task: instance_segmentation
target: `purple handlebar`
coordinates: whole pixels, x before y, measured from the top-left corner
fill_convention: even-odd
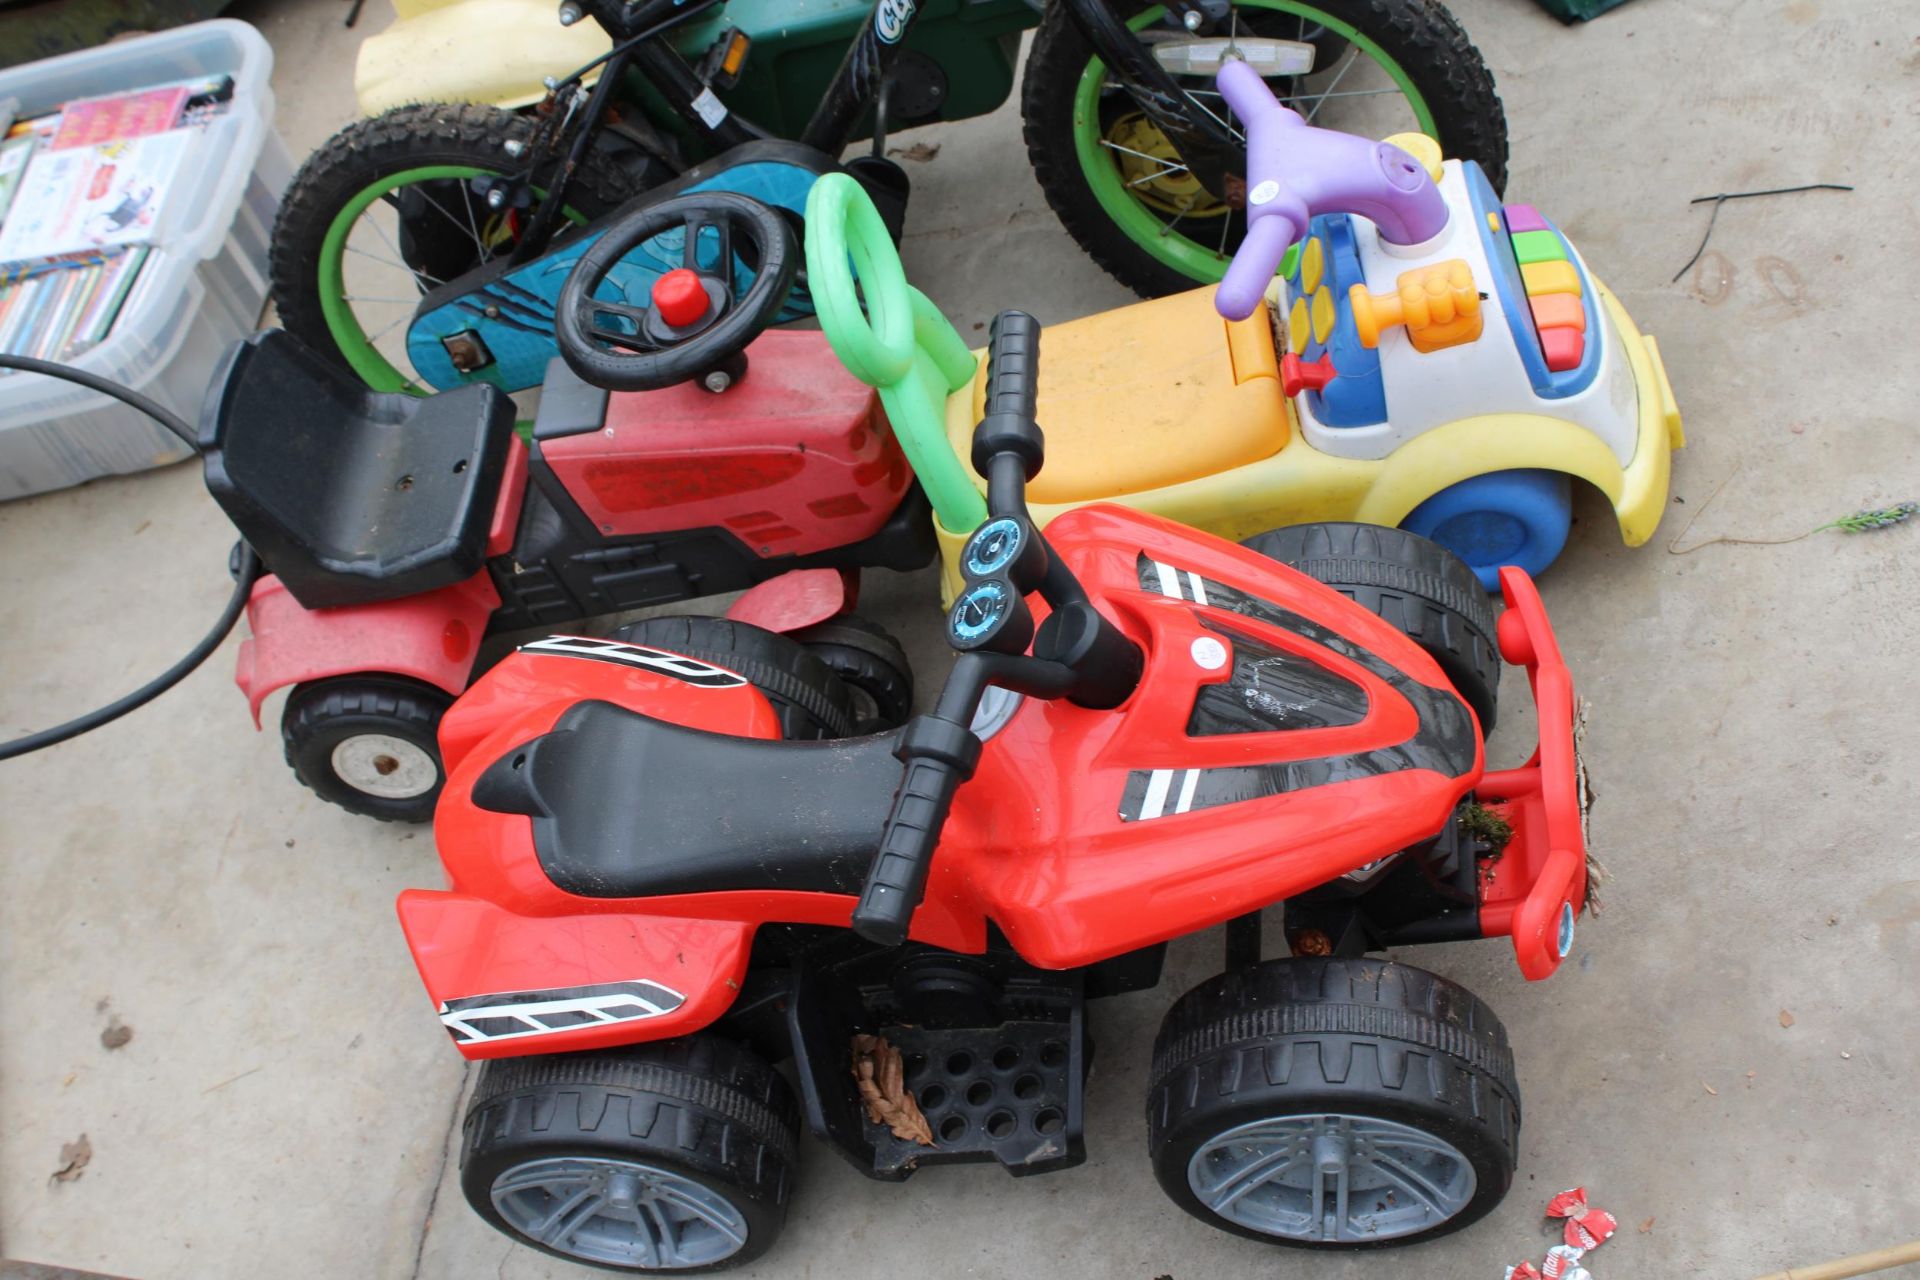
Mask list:
[[[1216,81],[1229,107],[1245,122],[1248,153],[1247,176],[1248,231],[1216,293],[1216,310],[1228,319],[1243,319],[1255,310],[1291,244],[1305,237],[1310,218],[1321,213],[1354,213],[1374,221],[1382,238],[1394,244],[1417,244],[1441,233],[1450,217],[1443,197],[1422,163],[1398,147],[1307,124],[1298,113],[1279,104],[1261,77],[1237,57],[1221,66]]]

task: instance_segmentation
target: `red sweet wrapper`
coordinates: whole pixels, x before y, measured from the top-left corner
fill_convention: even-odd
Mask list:
[[[1576,1187],[1558,1194],[1551,1199],[1545,1211],[1547,1218],[1566,1218],[1564,1237],[1566,1244],[1582,1251],[1593,1249],[1613,1235],[1617,1229],[1617,1220],[1606,1211],[1593,1208],[1588,1204],[1584,1188]]]
[[[1505,1273],[1505,1280],[1542,1280],[1541,1272],[1529,1262],[1524,1261],[1516,1265],[1507,1267]]]
[[[1591,1275],[1579,1262],[1585,1252],[1581,1248],[1564,1245],[1557,1245],[1550,1248],[1540,1273],[1543,1280],[1592,1280]]]

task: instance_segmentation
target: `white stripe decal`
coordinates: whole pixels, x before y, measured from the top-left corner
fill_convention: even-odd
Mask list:
[[[1188,812],[1191,806],[1201,771],[1197,769],[1190,769],[1185,771],[1174,812],[1180,814]]]
[[[1142,803],[1140,815],[1142,819],[1152,819],[1162,816],[1170,785],[1173,771],[1161,769],[1152,771],[1148,787]]]
[[[1167,564],[1155,560],[1154,565],[1158,576],[1161,590],[1164,595],[1176,599],[1183,599],[1179,584],[1177,571]]]
[[[1186,571],[1192,594],[1192,601],[1204,605],[1208,603],[1202,580],[1198,574],[1192,571]]]

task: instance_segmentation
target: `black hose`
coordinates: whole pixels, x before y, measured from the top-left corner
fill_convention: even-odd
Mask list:
[[[159,696],[195,670],[223,642],[244,609],[262,566],[251,548],[243,542],[237,545],[233,571],[236,580],[234,590],[216,623],[189,652],[165,672],[116,701],[61,724],[0,744],[0,762],[68,740],[118,719]],[[77,384],[118,400],[154,419],[199,453],[197,436],[185,421],[151,399],[97,375],[52,362],[0,353],[0,367],[36,373]]]

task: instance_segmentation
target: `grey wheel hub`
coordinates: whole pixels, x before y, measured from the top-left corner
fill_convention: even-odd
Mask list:
[[[332,770],[344,783],[365,794],[387,799],[407,799],[423,795],[431,791],[440,778],[438,766],[429,751],[404,738],[381,733],[364,733],[345,738],[335,746],[330,759]]]
[[[1224,1131],[1203,1144],[1188,1162],[1188,1184],[1202,1204],[1231,1223],[1268,1235],[1304,1242],[1357,1243],[1390,1239],[1430,1230],[1458,1215],[1473,1199],[1477,1180],[1472,1164],[1458,1148],[1431,1133],[1389,1120],[1338,1114],[1306,1114],[1258,1120]]]
[[[497,1177],[490,1192],[494,1208],[515,1232],[554,1251],[589,1262],[643,1271],[708,1266],[732,1256],[747,1244],[747,1224],[740,1210],[723,1195],[684,1174],[642,1162],[601,1158],[559,1157],[529,1161],[511,1167]]]

